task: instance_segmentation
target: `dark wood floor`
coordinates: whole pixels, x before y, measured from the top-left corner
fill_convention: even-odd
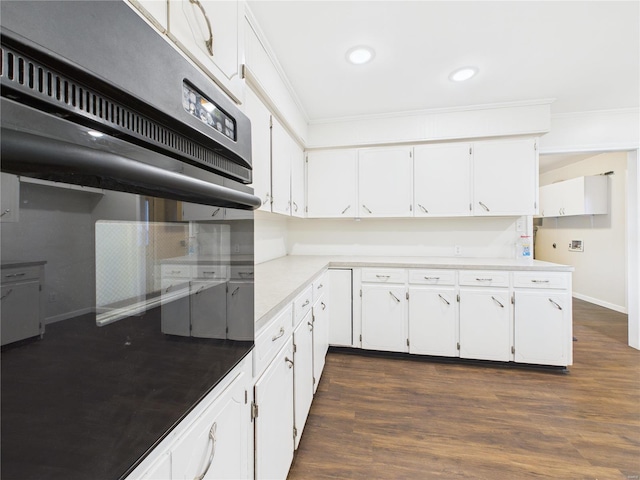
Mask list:
[[[574,363],[568,374],[496,367],[427,362],[413,359],[388,358],[331,352],[288,478],[292,480],[305,479],[542,479],[640,479],[640,352],[627,346],[627,316],[588,303],[574,300]]]

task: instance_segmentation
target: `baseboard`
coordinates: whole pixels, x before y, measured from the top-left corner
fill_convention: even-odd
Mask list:
[[[603,301],[599,299],[591,297],[574,292],[573,293],[573,297],[605,308],[610,309],[623,314],[628,314],[628,309],[625,307]]]
[[[95,309],[91,307],[81,309],[45,318],[45,325],[69,319],[75,317],[95,312]]]

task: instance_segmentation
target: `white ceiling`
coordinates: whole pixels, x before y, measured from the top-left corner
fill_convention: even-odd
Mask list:
[[[248,4],[291,84],[303,110],[310,122],[343,117],[554,98],[552,113],[558,113],[638,107],[640,94],[640,1],[586,1],[381,1],[248,1]],[[366,65],[354,66],[345,62],[345,51],[358,44],[370,45],[377,52],[374,61]],[[465,65],[479,66],[480,74],[468,82],[456,84],[447,79],[452,70]]]

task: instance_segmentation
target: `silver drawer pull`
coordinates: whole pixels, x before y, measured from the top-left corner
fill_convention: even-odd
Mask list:
[[[211,465],[215,455],[216,443],[216,438],[217,422],[214,422],[209,431],[209,439],[211,442],[211,449],[209,458],[203,472],[199,475],[193,478],[195,480],[203,480],[207,473]]]
[[[285,361],[288,365],[289,369],[293,368],[294,364],[293,360],[292,360],[287,357],[285,357]]]
[[[442,299],[442,301],[448,305],[450,305],[450,302],[440,294],[437,295]]]
[[[210,56],[214,56],[213,49],[213,35],[211,25],[209,19],[205,10],[201,3],[197,0],[189,0],[191,4],[196,5],[201,11],[205,19],[209,33],[209,39],[205,43],[208,52]]]
[[[387,279],[390,278],[390,275],[380,275],[376,274],[376,277],[379,278],[383,278]]]
[[[476,281],[485,282],[490,282],[494,280],[491,278],[476,278]]]
[[[171,270],[170,273],[173,274],[180,274],[181,272],[181,270]]]
[[[363,204],[362,207],[370,214],[372,214],[372,211]]]
[[[309,326],[309,331],[313,331],[313,326],[314,328],[313,322],[307,322],[308,328]]]
[[[343,210],[342,210],[341,214],[345,214],[350,207],[351,209],[351,205],[349,205]]]
[[[419,204],[418,205],[423,212],[425,213],[429,213],[428,211],[423,205]]]
[[[550,298],[548,300],[557,308],[560,310],[563,310],[561,306],[556,302]]]
[[[440,277],[430,277],[424,276],[424,279],[427,280],[432,280],[436,281],[440,279]]]
[[[0,215],[0,217],[2,217],[10,213],[11,211],[11,209],[5,209]]]
[[[549,280],[540,280],[532,279],[531,282],[534,283],[540,283],[544,284],[549,283]]]
[[[173,284],[169,285],[167,288],[166,286],[165,293],[166,293],[170,292],[169,291],[173,286]]]
[[[23,273],[19,273],[9,274],[5,275],[6,278],[11,278],[20,277],[26,275],[26,273],[22,272]]]
[[[238,272],[238,275],[242,277],[245,276],[253,276],[254,274],[254,272]]]
[[[205,286],[201,286],[195,293],[196,295],[203,291],[205,288]]]
[[[217,208],[216,211],[215,209],[211,215],[211,217],[213,217],[217,215],[219,213],[220,209],[221,208]]]
[[[302,305],[301,307],[303,308],[307,306],[308,304],[309,306],[310,301],[308,298]]]
[[[231,295],[234,296],[237,294],[240,288],[241,287],[236,287],[236,288],[232,293]]]
[[[502,308],[504,308],[504,305],[498,300],[494,297],[492,296],[491,298]]]
[[[322,310],[325,310],[326,308],[326,304],[323,302],[321,302]]]
[[[4,300],[6,298],[11,294],[13,290],[11,289],[9,289],[6,294],[2,295],[2,297],[0,297],[0,300]]]
[[[280,327],[280,329],[278,333],[272,337],[272,341],[275,341],[283,336],[285,332],[284,327]]]
[[[399,299],[390,291],[389,293],[397,303],[400,303],[400,299]]]
[[[317,288],[318,289],[322,289],[323,288],[323,284],[319,284]]]
[[[490,210],[484,203],[479,201],[480,202],[478,202],[480,206],[482,206],[485,210],[485,211],[489,212]]]
[[[202,273],[205,275],[215,275],[216,272],[214,271],[203,271]]]

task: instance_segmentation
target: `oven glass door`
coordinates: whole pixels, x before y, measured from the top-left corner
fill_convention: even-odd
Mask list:
[[[1,394],[2,478],[114,479],[125,476],[166,433],[252,349],[254,336],[253,297],[253,211],[206,205],[144,195],[39,180],[3,174],[3,206],[14,194],[19,208],[1,223],[2,290],[1,319]]]

